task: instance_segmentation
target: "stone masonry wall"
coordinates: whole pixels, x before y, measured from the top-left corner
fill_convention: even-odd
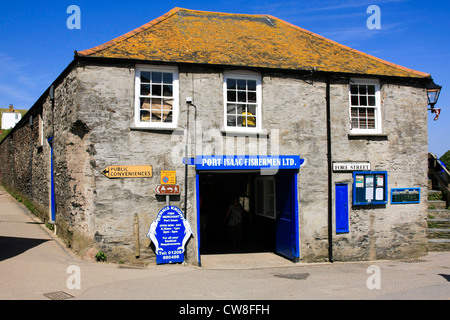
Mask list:
[[[0,145],[0,175],[1,183],[10,190],[20,194],[21,197],[31,202],[37,210],[37,213],[43,221],[49,221],[49,192],[48,188],[49,166],[49,154],[45,144],[42,143],[42,133],[41,129],[42,123],[42,109],[38,108],[31,113],[28,113],[12,132],[6,137]]]
[[[370,161],[372,171],[388,171],[388,198],[391,188],[421,187],[420,204],[391,204],[390,200],[386,206],[350,207],[350,233],[334,235],[334,257],[338,260],[392,259],[425,255],[427,250],[426,237],[427,179],[427,154],[428,150],[427,133],[427,107],[426,92],[423,87],[402,83],[391,84],[380,81],[381,89],[381,103],[383,136],[349,136],[348,87],[337,84],[332,86],[331,94],[333,153],[333,161]],[[333,176],[333,183],[348,183],[350,192],[352,184],[352,174],[335,172]]]

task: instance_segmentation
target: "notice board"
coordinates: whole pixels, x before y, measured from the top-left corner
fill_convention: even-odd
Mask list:
[[[420,203],[420,188],[392,188],[391,191],[391,204],[403,204]]]
[[[353,205],[368,205],[387,204],[388,200],[388,176],[386,171],[354,171],[353,174]]]

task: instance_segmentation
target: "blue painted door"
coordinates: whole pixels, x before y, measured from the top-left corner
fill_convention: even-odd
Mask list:
[[[345,233],[349,232],[349,218],[348,195],[348,184],[335,184],[335,203],[336,225],[336,233]]]
[[[297,173],[290,170],[282,170],[277,174],[276,181],[276,209],[277,213],[276,222],[276,228],[275,232],[276,236],[276,243],[275,248],[277,253],[289,259],[297,262],[299,258],[298,217],[297,192]]]

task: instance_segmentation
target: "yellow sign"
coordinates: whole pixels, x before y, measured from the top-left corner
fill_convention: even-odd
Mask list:
[[[102,171],[102,174],[109,178],[143,178],[152,177],[152,166],[148,165],[125,166],[118,165],[116,166],[109,166]]]
[[[161,173],[161,184],[166,185],[175,185],[176,183],[176,171],[166,171],[162,170]]]

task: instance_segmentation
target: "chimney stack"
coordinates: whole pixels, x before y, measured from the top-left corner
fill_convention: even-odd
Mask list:
[[[10,104],[8,112],[14,112],[14,108],[12,104]]]

